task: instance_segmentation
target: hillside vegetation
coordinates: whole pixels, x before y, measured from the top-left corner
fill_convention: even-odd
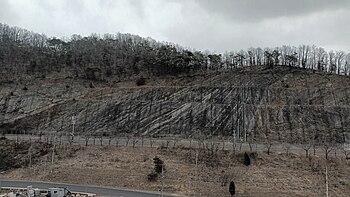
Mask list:
[[[1,79],[8,80],[14,76],[21,78],[36,76],[42,77],[48,74],[53,73],[66,77],[81,78],[103,81],[118,81],[140,75],[147,77],[162,75],[174,75],[201,70],[212,70],[233,69],[246,66],[263,65],[282,65],[315,70],[346,75],[350,73],[350,55],[342,51],[326,51],[321,47],[303,45],[298,47],[286,46],[271,48],[251,48],[237,52],[233,51],[220,54],[191,50],[172,43],[162,43],[151,39],[129,34],[92,34],[86,38],[79,35],[73,35],[69,38],[60,39],[55,37],[49,38],[45,35],[36,33],[17,27],[12,27],[0,23],[0,53]]]
[[[60,136],[72,131],[74,126],[74,132],[85,136],[98,135],[149,135],[154,136],[174,134],[186,137],[231,136],[244,140],[285,141],[292,143],[343,143],[348,136],[350,94],[348,73],[349,55],[343,52],[326,52],[322,48],[306,46],[296,47],[285,46],[272,49],[253,48],[246,51],[234,52],[221,55],[189,50],[170,43],[162,43],[128,34],[106,35],[101,36],[96,34],[86,37],[74,35],[69,39],[50,38],[23,29],[0,24],[0,63],[2,72],[0,86],[0,128],[2,132],[13,133],[56,133]]]

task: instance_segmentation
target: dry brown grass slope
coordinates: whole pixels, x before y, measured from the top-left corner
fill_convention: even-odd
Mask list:
[[[198,164],[196,168],[195,161],[197,150],[180,148],[159,149],[105,146],[106,147],[94,146],[85,147],[77,146],[61,147],[58,151],[55,164],[51,165],[50,155],[42,157],[42,161],[37,163],[31,168],[25,167],[9,171],[4,175],[8,178],[59,182],[108,186],[144,190],[158,191],[162,188],[160,180],[153,182],[147,181],[147,175],[154,169],[153,159],[156,155],[166,163],[166,169],[164,183],[165,192],[172,193],[182,196],[206,196],[211,197],[228,196],[228,183],[233,180],[236,184],[237,196],[263,197],[267,196],[296,197],[316,197],[325,195],[325,158],[317,156],[306,157],[301,155],[291,154],[282,154],[250,153],[252,163],[249,167],[242,165],[243,153],[230,151],[219,151],[212,154],[208,151],[200,150],[198,156]],[[339,157],[328,160],[329,172],[329,184],[330,196],[348,197],[350,192],[350,161]]]

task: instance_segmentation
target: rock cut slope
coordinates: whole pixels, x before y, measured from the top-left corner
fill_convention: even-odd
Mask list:
[[[234,70],[197,72],[193,74],[174,77],[166,76],[146,80],[146,86],[136,86],[134,81],[127,81],[115,83],[109,82],[101,82],[79,79],[59,77],[55,74],[51,74],[45,78],[37,78],[24,81],[6,81],[1,83],[0,102],[2,130],[6,132],[23,132],[40,133],[57,132],[63,134],[72,131],[72,118],[74,116],[75,132],[87,135],[111,134],[156,135],[209,136],[207,135],[234,136],[244,139],[262,139],[281,140],[294,142],[311,139],[321,141],[330,140],[341,142],[345,139],[348,132],[350,96],[350,77],[323,73],[296,68],[277,66],[272,68],[263,66],[252,66]]]

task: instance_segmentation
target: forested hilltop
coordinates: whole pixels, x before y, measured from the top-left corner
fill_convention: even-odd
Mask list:
[[[320,47],[303,45],[298,47],[286,46],[271,48],[250,48],[246,50],[227,52],[223,54],[216,54],[187,49],[175,44],[158,42],[150,38],[145,38],[135,35],[118,33],[101,35],[95,34],[85,37],[78,35],[73,35],[69,38],[60,39],[54,37],[50,38],[43,34],[36,33],[17,27],[12,27],[0,23],[0,61],[2,78],[13,78],[13,75],[20,76],[26,75],[31,76],[41,76],[51,73],[63,73],[68,76],[103,81],[117,78],[122,80],[137,75],[142,75],[148,77],[155,75],[173,75],[193,72],[197,70],[210,70],[233,69],[246,66],[267,65],[271,66],[278,65],[298,67],[345,75],[349,75],[350,55],[342,51],[327,51]]]

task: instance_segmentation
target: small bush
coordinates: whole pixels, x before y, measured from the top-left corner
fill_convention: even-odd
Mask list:
[[[233,196],[235,195],[235,189],[236,191],[235,187],[235,183],[232,181],[231,180],[229,187],[229,191],[232,197]]]
[[[140,77],[136,82],[137,87],[138,86],[141,86],[146,84],[146,79],[144,77]]]
[[[24,87],[23,90],[26,91],[29,89],[26,87]]]
[[[157,180],[158,178],[158,173],[154,172],[151,172],[151,173],[147,175],[147,177],[148,181],[152,182]]]
[[[117,157],[113,158],[109,161],[114,162],[120,162],[121,160]]]
[[[143,155],[143,162],[149,161],[147,160],[149,159],[147,155]]]
[[[245,152],[244,156],[243,163],[245,166],[249,166],[251,163],[251,161],[249,155]]]

